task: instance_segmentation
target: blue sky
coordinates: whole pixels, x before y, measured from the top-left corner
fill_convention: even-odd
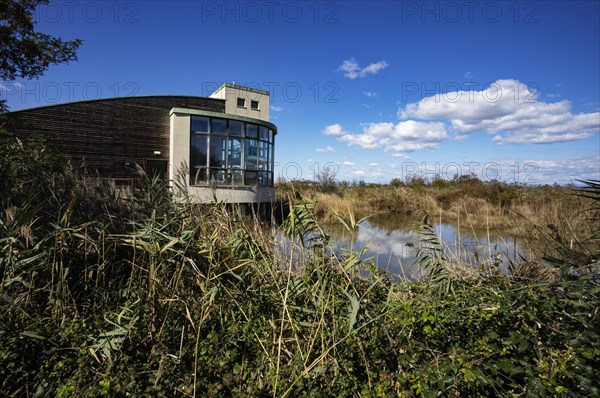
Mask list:
[[[431,177],[436,173],[451,178],[456,173],[472,172],[485,179],[532,183],[570,182],[574,178],[600,178],[600,1],[459,1],[227,1],[57,1],[36,10],[39,30],[68,39],[83,38],[78,62],[53,67],[39,80],[0,83],[0,91],[12,110],[76,100],[119,96],[165,94],[208,95],[223,82],[232,82],[271,91],[271,119],[279,128],[276,144],[277,177],[311,179],[322,167],[334,167],[340,180],[384,182],[418,173]]]

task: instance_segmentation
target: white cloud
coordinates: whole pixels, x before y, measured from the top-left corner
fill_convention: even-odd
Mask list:
[[[495,135],[493,140],[498,143],[528,144],[533,143],[548,143],[579,140],[591,137],[600,130],[600,113],[575,114],[571,113],[571,104],[568,100],[550,103],[539,100],[539,93],[530,89],[524,84],[513,79],[498,80],[482,91],[456,91],[427,97],[416,103],[408,104],[397,113],[401,119],[416,118],[426,120],[436,120],[445,119],[449,120],[454,130],[459,133],[458,137],[472,132],[481,131]]]
[[[326,153],[335,152],[335,149],[333,147],[329,146],[328,146],[324,148],[318,147],[314,150],[317,152]]]
[[[574,182],[578,180],[600,179],[600,170],[598,166],[600,163],[600,155],[583,157],[559,158],[550,160],[546,159],[530,160],[491,160],[487,162],[480,163],[476,163],[473,170],[477,176],[483,180],[497,179],[507,183],[542,184],[549,184],[558,183],[562,184]],[[469,169],[473,164],[468,167],[464,165],[463,172]],[[447,178],[452,177],[449,175],[443,175]]]
[[[404,153],[395,153],[391,155],[393,156],[391,157],[395,158],[404,159],[406,160],[411,158],[410,156]]]
[[[345,71],[344,76],[353,79],[357,78],[359,76],[361,69],[357,62],[352,58],[353,59],[343,61],[341,65],[338,68],[338,70]]]
[[[362,93],[368,97],[376,97],[377,95],[377,93],[369,91],[365,92]]]
[[[358,77],[364,78],[369,74],[376,74],[390,65],[385,61],[380,61],[376,63],[372,63],[367,66],[363,68],[358,64],[354,58],[348,60],[344,60],[338,68],[338,70],[345,72],[344,76],[354,80]]]
[[[357,165],[356,164],[352,162],[348,161],[345,161],[341,163],[344,166],[352,167]]]
[[[600,111],[600,102],[590,102],[586,104],[585,104],[587,108],[597,111]]]
[[[323,132],[325,135],[334,136],[339,136],[343,135],[347,133],[342,130],[342,126],[339,124],[332,124],[334,125],[329,125],[324,128]]]
[[[369,163],[369,166],[374,167],[378,166],[378,163],[372,162],[374,163]]]
[[[284,109],[280,106],[272,105],[271,104],[270,109],[275,112],[279,112],[283,110]]]
[[[346,168],[341,167],[337,175],[339,180],[351,180],[359,178],[364,179],[370,181],[387,182],[397,174],[393,172],[387,168],[385,170],[369,168],[364,168],[355,166]]]
[[[530,183],[558,183],[562,184],[569,183],[577,183],[577,180],[583,180],[600,179],[600,170],[598,166],[600,163],[600,156],[592,156],[588,157],[578,157],[553,160],[542,160],[530,161],[522,164],[519,175],[521,182]]]
[[[352,146],[355,145],[367,149],[383,148],[387,153],[388,151],[405,153],[428,148],[437,148],[440,142],[447,138],[446,130],[443,123],[435,122],[421,122],[409,120],[396,123],[371,123],[364,126],[362,133],[352,133],[344,131],[341,125],[336,124],[325,127],[324,132],[327,135],[333,135],[340,141],[345,142]]]

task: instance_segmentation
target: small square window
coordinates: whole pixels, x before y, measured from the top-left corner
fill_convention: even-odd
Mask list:
[[[237,98],[237,106],[240,107],[245,108],[246,104],[245,103],[245,99],[243,98]]]
[[[252,100],[251,103],[251,109],[256,110],[260,109],[259,108],[259,102],[257,101]]]

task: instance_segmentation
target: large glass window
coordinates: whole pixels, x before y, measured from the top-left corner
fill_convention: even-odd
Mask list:
[[[190,185],[205,185],[211,183],[219,185],[273,186],[273,139],[274,131],[265,126],[236,120],[201,116],[191,116],[190,167]]]
[[[191,129],[192,133],[208,133],[209,131],[209,118],[207,117],[194,116],[191,120]]]
[[[268,162],[269,158],[268,153],[268,148],[269,144],[266,142],[260,141],[259,143],[258,160],[259,170],[263,170],[266,171],[268,170]]]
[[[245,174],[245,184],[248,185],[257,185],[257,172],[255,171],[246,171]]]
[[[206,183],[207,161],[208,148],[207,141],[208,136],[199,134],[192,133],[191,142],[191,160],[190,164],[191,168],[191,184],[196,185]]]
[[[261,126],[260,127],[260,132],[259,136],[260,140],[269,141],[269,130],[267,127]]]
[[[229,135],[238,136],[244,137],[244,123],[239,121],[231,120],[229,122]]]
[[[251,170],[256,170],[258,167],[258,141],[256,140],[246,139],[246,145],[245,168]]]
[[[246,125],[247,133],[247,137],[252,138],[258,138],[258,126],[253,124],[248,124]]]
[[[227,121],[228,120],[212,118],[214,119],[211,119],[211,134],[225,134],[227,130]]]
[[[229,139],[228,163],[228,167],[233,168],[242,168],[243,166],[242,159],[243,161],[243,138],[231,137]]]
[[[209,162],[210,167],[226,167],[226,146],[227,138],[223,136],[217,136],[211,135],[209,139],[210,143]]]
[[[268,169],[270,172],[274,172],[274,148],[273,144],[269,144],[269,154]]]

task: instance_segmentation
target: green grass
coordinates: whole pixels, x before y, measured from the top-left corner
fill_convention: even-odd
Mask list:
[[[309,201],[292,201],[290,214],[279,229],[296,243],[278,247],[270,229],[219,204],[174,203],[161,183],[141,178],[127,194],[106,182],[80,179],[64,160],[39,145],[20,145],[8,138],[0,153],[2,188],[0,203],[0,397],[235,396],[264,397],[333,396],[398,397],[427,396],[598,396],[600,357],[597,257],[584,253],[565,253],[559,246],[542,261],[557,265],[555,279],[533,278],[525,272],[516,277],[495,273],[459,272],[463,266],[447,260],[426,224],[421,237],[428,243],[418,255],[424,275],[421,281],[397,283],[353,251],[335,255]],[[358,222],[352,216],[345,221],[348,228],[355,228]]]

